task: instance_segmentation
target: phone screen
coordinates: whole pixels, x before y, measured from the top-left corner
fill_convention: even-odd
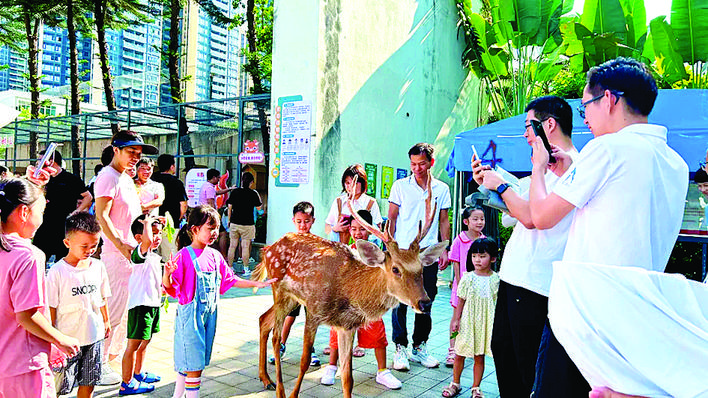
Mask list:
[[[475,147],[473,143],[471,146],[475,160],[476,160],[480,159]]]
[[[549,163],[555,163],[556,159],[553,157],[550,144],[544,130],[541,122],[537,120],[530,120],[531,124],[533,128],[535,135],[541,137],[544,145],[549,155]]]
[[[53,159],[55,151],[59,144],[53,142],[49,144],[49,145],[39,161],[36,163],[35,170],[33,176],[37,179],[41,173],[41,169],[46,166],[49,161]]]

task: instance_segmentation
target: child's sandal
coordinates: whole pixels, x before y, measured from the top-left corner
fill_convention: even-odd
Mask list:
[[[451,382],[449,386],[445,387],[442,392],[442,396],[448,398],[453,397],[459,394],[461,390],[461,389],[460,385],[453,382]]]
[[[484,395],[479,387],[473,387],[471,390],[471,398],[484,398]]]

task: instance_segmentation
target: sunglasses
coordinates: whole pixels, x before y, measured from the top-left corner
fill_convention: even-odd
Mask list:
[[[586,115],[585,114],[585,109],[587,105],[591,103],[599,100],[604,97],[604,91],[603,94],[601,94],[587,101],[580,104],[577,108],[578,111],[582,119],[583,118],[584,119]],[[616,96],[616,100],[615,103],[616,105],[622,95],[624,95],[624,92],[620,91],[618,91],[610,90],[611,93]]]

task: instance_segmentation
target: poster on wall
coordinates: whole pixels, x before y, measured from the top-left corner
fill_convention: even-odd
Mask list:
[[[279,97],[274,116],[274,148],[275,158],[271,174],[275,179],[275,186],[290,186],[295,187],[301,184],[309,184],[309,172],[311,160],[311,126],[312,108],[311,101],[304,101],[301,96],[291,96],[289,97]]]
[[[206,176],[208,169],[206,168],[196,168],[188,171],[185,180],[185,187],[187,192],[188,200],[188,207],[194,207],[198,206],[199,202],[199,194],[201,186],[207,180]]]
[[[398,168],[397,170],[396,177],[397,181],[399,179],[406,178],[408,175],[408,171],[405,169]]]
[[[394,168],[386,166],[382,166],[382,170],[381,197],[383,199],[388,199],[390,195],[390,191],[394,180]]]
[[[365,163],[365,171],[367,175],[367,189],[366,194],[372,197],[375,197],[376,193],[377,168],[376,164]]]

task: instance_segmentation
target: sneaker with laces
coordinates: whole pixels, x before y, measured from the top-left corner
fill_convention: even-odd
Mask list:
[[[122,376],[113,370],[110,364],[103,362],[101,370],[101,376],[99,380],[98,385],[104,386],[115,385],[122,383]]]
[[[393,369],[400,371],[410,371],[410,366],[409,362],[407,348],[399,344],[396,344],[396,350],[393,357]]]
[[[390,370],[386,369],[387,370],[377,372],[376,378],[376,382],[383,385],[388,388],[394,390],[400,389],[402,387],[402,383],[394,376]]]
[[[286,349],[286,348],[285,344],[281,343],[280,348],[280,352],[281,362],[284,358],[284,356]],[[275,356],[271,356],[268,361],[269,361],[270,364],[275,364]]]
[[[324,372],[322,376],[320,381],[322,385],[333,385],[338,367],[335,365],[327,365],[324,370]]]
[[[317,355],[313,352],[311,354],[311,359],[310,366],[320,366],[321,364],[321,362]]]
[[[430,368],[434,368],[439,366],[439,361],[433,357],[428,353],[426,343],[424,342],[417,347],[413,347],[412,352],[410,359],[411,361],[419,363],[425,367]]]

